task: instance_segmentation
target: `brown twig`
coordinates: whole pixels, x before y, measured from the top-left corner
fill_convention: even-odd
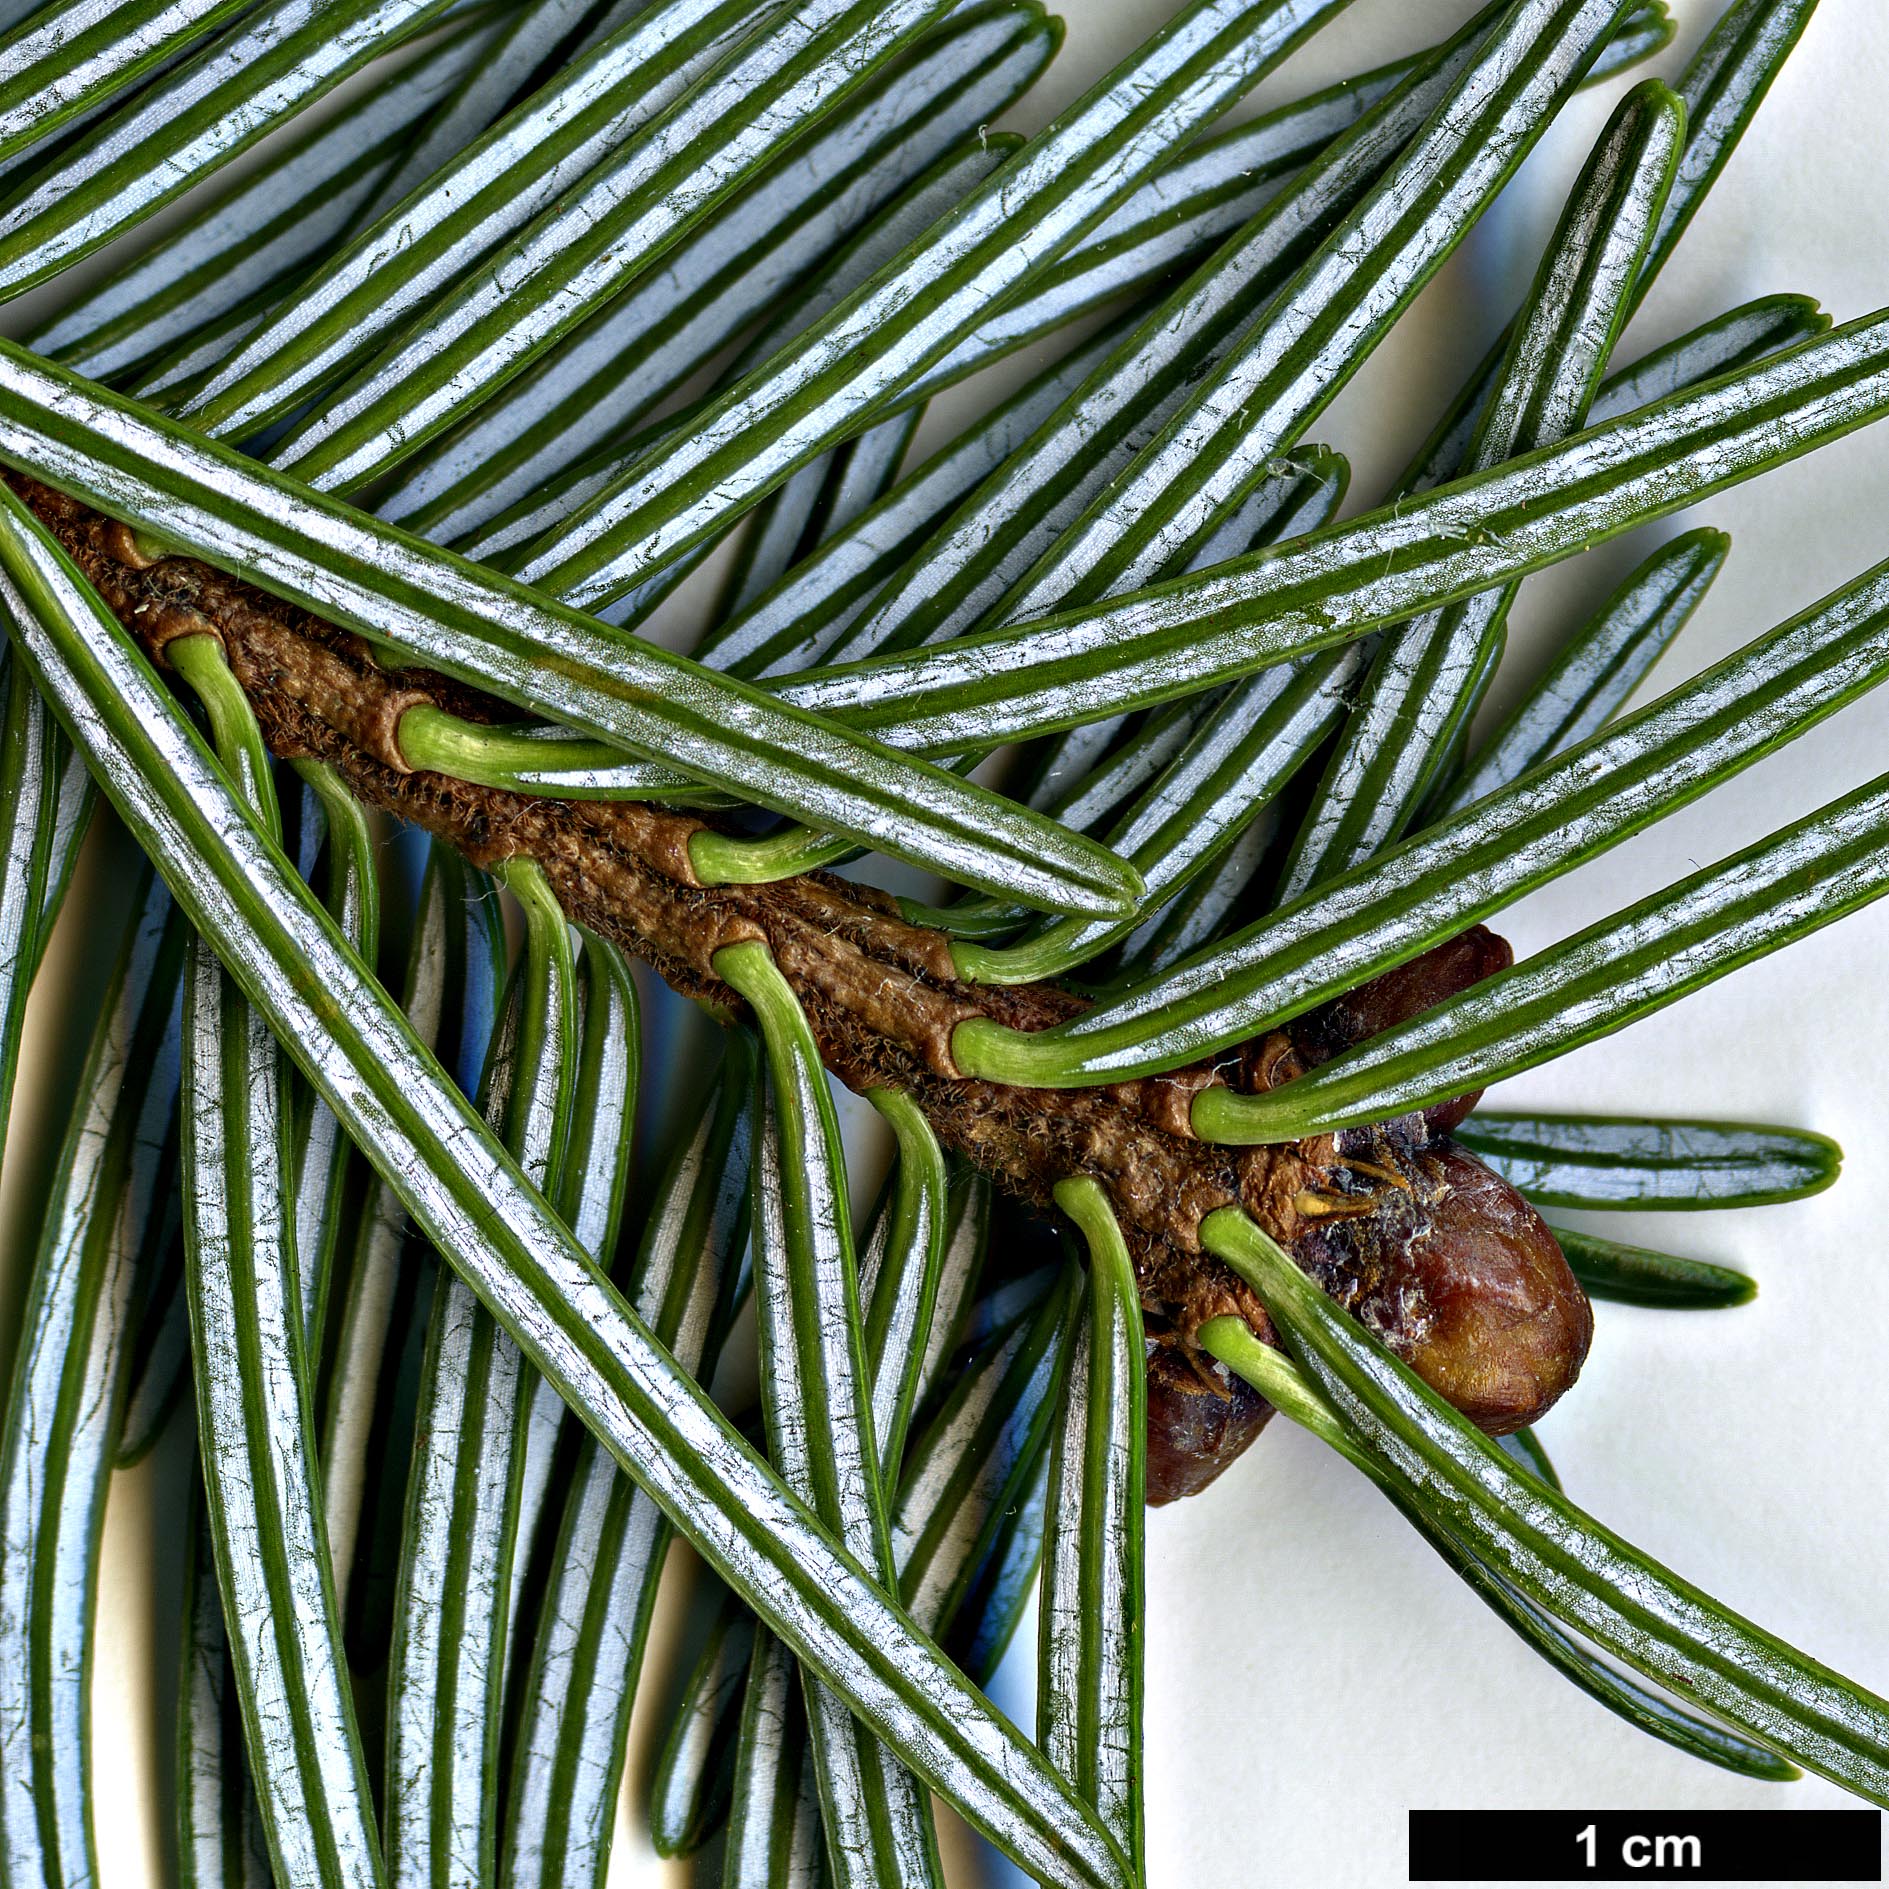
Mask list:
[[[503,708],[430,671],[384,669],[362,640],[194,558],[148,558],[125,527],[26,479],[13,481],[111,608],[157,659],[179,634],[218,635],[274,752],[328,762],[364,802],[419,825],[485,867],[523,856],[539,864],[571,919],[645,960],[682,994],[736,1011],[740,1002],[712,971],[713,953],[736,940],[765,940],[803,1005],[828,1068],[855,1091],[893,1085],[916,1098],[943,1141],[1031,1205],[1046,1208],[1058,1180],[1086,1173],[1106,1187],[1129,1242],[1153,1328],[1183,1347],[1206,1318],[1233,1311],[1270,1333],[1251,1289],[1198,1246],[1200,1219],[1235,1201],[1423,1369],[1457,1329],[1449,1310],[1460,1297],[1434,1236],[1462,1179],[1430,1146],[1447,1119],[1419,1119],[1278,1148],[1228,1149],[1199,1142],[1188,1128],[1188,1104],[1205,1084],[1267,1088],[1373,1027],[1376,1012],[1436,1001],[1438,978],[1465,982],[1493,967],[1499,942],[1478,931],[1467,961],[1411,966],[1219,1061],[1112,1087],[1046,1092],[963,1077],[950,1060],[950,1033],[963,1018],[983,1015],[1019,1029],[1045,1028],[1081,1010],[1084,1000],[1058,986],[972,987],[955,978],[945,935],[907,923],[884,894],[820,873],[760,886],[700,886],[689,864],[688,839],[704,822],[689,813],[654,806],[547,799],[487,788],[407,767],[396,739],[400,715],[417,702],[477,720],[499,718]],[[1512,1195],[1500,1204],[1527,1260],[1500,1332],[1481,1320],[1476,1342],[1524,1355],[1481,1377],[1504,1385],[1503,1400],[1471,1411],[1494,1428],[1530,1420],[1570,1382],[1587,1348],[1586,1305],[1540,1222]]]

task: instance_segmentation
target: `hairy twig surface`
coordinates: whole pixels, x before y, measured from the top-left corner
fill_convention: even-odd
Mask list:
[[[1264,1409],[1192,1346],[1202,1323],[1232,1312],[1269,1331],[1258,1296],[1198,1241],[1204,1216],[1237,1203],[1477,1420],[1501,1430],[1533,1420],[1571,1383],[1588,1345],[1588,1310],[1544,1226],[1517,1194],[1445,1138],[1464,1108],[1275,1147],[1215,1147],[1192,1135],[1188,1108],[1203,1086],[1267,1089],[1361,1036],[1506,963],[1506,948],[1480,930],[1355,994],[1209,1062],[1115,1086],[1049,1091],[965,1077],[950,1058],[952,1030],[973,1015],[1025,1030],[1051,1027],[1086,1007],[1084,998],[1053,983],[975,987],[956,978],[946,934],[907,922],[885,893],[820,872],[760,885],[702,886],[690,865],[689,839],[706,824],[699,815],[660,806],[524,796],[408,767],[397,741],[401,715],[418,704],[485,721],[503,708],[433,671],[383,668],[363,640],[191,557],[149,558],[128,528],[44,487],[15,481],[109,605],[156,659],[180,636],[218,636],[276,754],[329,762],[363,801],[423,827],[486,868],[524,857],[537,863],[572,920],[644,959],[682,994],[727,1012],[743,1006],[711,968],[715,952],[740,941],[765,941],[806,1011],[827,1068],[856,1092],[893,1087],[917,1099],[941,1139],[1031,1206],[1048,1209],[1057,1183],[1082,1174],[1105,1188],[1131,1250],[1151,1328],[1183,1353],[1156,1386],[1156,1415],[1203,1389],[1211,1428],[1236,1430],[1211,1451],[1216,1467],[1257,1429]]]

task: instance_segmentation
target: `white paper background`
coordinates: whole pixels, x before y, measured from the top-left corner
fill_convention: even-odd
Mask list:
[[[1889,1313],[1880,1152],[1889,1140],[1885,1001],[1875,982],[1889,936],[1885,904],[1502,1092],[1503,1105],[1683,1112],[1807,1124],[1838,1137],[1850,1157],[1843,1182],[1816,1201],[1735,1214],[1610,1217],[1607,1231],[1748,1267],[1764,1284],[1756,1305],[1731,1314],[1690,1316],[1601,1307],[1594,1354],[1579,1388],[1542,1428],[1572,1495],[1636,1542],[1839,1670],[1889,1692],[1881,1329]],[[1651,1743],[1560,1681],[1499,1626],[1371,1490],[1304,1436],[1279,1425],[1207,1497],[1152,1516],[1149,1531],[1148,1823],[1151,1883],[1402,1883],[1406,1810],[1414,1806],[1826,1806],[1850,1801],[1829,1785],[1748,1785]],[[1889,302],[1889,8],[1870,0],[1828,0],[1624,345],[1627,358],[1739,300],[1775,290],[1813,294],[1841,321]],[[1378,495],[1515,301],[1567,183],[1627,80],[1577,101],[1511,190],[1314,434],[1353,455],[1355,504]],[[1860,435],[1657,528],[1659,538],[1701,521],[1733,532],[1732,563],[1658,677],[1666,687],[1889,554],[1889,430]],[[98,1653],[100,1841],[107,1889],[163,1882],[151,1753],[150,1664],[174,1649],[174,1603],[145,1574],[150,1534],[174,1518],[188,1439],[180,1433],[114,1491]],[[1889,751],[1888,693],[1514,912],[1504,927],[1526,952],[1871,777]],[[1468,0],[1359,0],[1259,95],[1280,100],[1438,38],[1469,12]],[[1068,44],[1020,125],[1040,123],[1170,13],[1169,0],[1068,0]],[[1511,629],[1511,671],[1526,677],[1541,646],[1650,548],[1651,538],[1605,550],[1527,586]],[[690,1879],[650,1856],[634,1800],[623,1817],[614,1882],[638,1886]],[[1673,77],[1718,7],[1674,0],[1682,37],[1656,69]],[[52,1152],[28,1079],[20,1110],[20,1168]],[[40,1003],[27,1050],[29,1071],[66,1053]],[[1010,1661],[1004,1697],[1028,1723],[1028,1651]],[[651,1713],[634,1730],[633,1778],[646,1779]],[[986,1879],[956,1843],[954,1880]],[[940,425],[983,391],[941,402]]]

